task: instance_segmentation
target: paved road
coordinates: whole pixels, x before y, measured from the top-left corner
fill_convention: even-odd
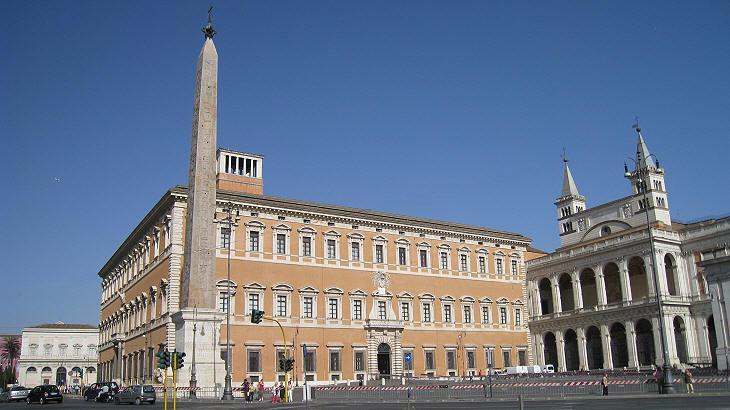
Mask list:
[[[529,410],[546,409],[569,410],[573,409],[610,410],[620,409],[624,410],[697,409],[730,409],[730,395],[714,396],[647,396],[595,398],[540,400],[525,400],[524,409]],[[274,405],[270,403],[248,403],[237,401],[233,403],[211,402],[189,402],[181,401],[176,405],[180,409],[270,409],[274,408],[303,409],[358,410],[369,409],[403,410],[438,409],[474,409],[515,410],[519,408],[517,401],[498,401],[488,402],[480,401],[413,403],[376,403],[336,403],[332,402],[296,403],[289,405]],[[51,404],[43,407],[53,409],[82,409],[115,408],[122,407],[109,404],[86,402],[67,398],[62,404]],[[1,403],[0,410],[41,407],[37,404],[29,406],[24,403]],[[163,408],[162,402],[158,402],[153,406],[144,404],[144,408]],[[172,409],[171,403],[167,408]]]

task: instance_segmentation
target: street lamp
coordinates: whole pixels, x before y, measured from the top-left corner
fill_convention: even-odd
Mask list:
[[[190,398],[194,400],[197,396],[196,390],[197,386],[196,371],[196,345],[197,323],[197,307],[194,307],[193,335],[192,353],[191,377],[189,382],[190,386]]]
[[[230,336],[230,312],[231,308],[230,301],[231,292],[230,288],[231,278],[231,245],[233,218],[232,210],[233,206],[229,204],[228,208],[223,211],[228,213],[226,220],[228,226],[227,267],[227,281],[226,285],[227,289],[226,300],[226,368],[225,385],[222,400],[233,400],[231,377],[231,359]],[[236,210],[236,221],[238,221],[240,211]]]
[[[649,214],[649,202],[647,196],[648,165],[641,169],[642,155],[641,149],[637,149],[637,153],[636,160],[629,158],[635,165],[636,184],[637,192],[641,192],[643,196],[644,211],[646,218],[646,223],[649,239],[652,265],[651,264],[659,321],[660,338],[662,350],[663,366],[663,376],[660,394],[671,394],[676,393],[669,364],[664,322],[662,298],[659,291],[658,273],[656,267],[656,256],[654,242]],[[656,163],[657,172],[661,172],[658,158],[654,154],[649,154],[647,158],[643,158],[645,164],[649,158],[653,157]],[[626,162],[624,162],[625,178],[631,178],[633,175],[628,169]],[[642,129],[637,126],[635,131],[640,135]]]

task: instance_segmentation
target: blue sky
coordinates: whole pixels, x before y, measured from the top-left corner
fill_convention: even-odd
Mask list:
[[[268,194],[475,224],[522,233],[534,239],[534,246],[551,251],[559,244],[553,202],[560,190],[562,174],[561,151],[566,148],[575,180],[591,206],[628,194],[630,186],[622,177],[623,160],[635,150],[634,115],[638,115],[649,146],[665,167],[672,217],[682,220],[730,213],[727,165],[730,120],[730,3],[723,1],[689,2],[479,1],[306,1],[251,2],[215,1],[214,20],[219,57],[219,146],[265,154],[265,190]],[[168,187],[186,183],[195,67],[209,2],[3,1],[5,28],[1,37],[0,170],[4,177],[0,216],[0,274],[5,312],[0,320],[0,333],[46,321],[98,323],[99,268]]]

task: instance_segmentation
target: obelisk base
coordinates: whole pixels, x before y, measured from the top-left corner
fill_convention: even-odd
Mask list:
[[[219,328],[225,320],[225,314],[213,309],[182,309],[171,316],[175,325],[176,333],[176,344],[174,348],[179,352],[185,352],[184,367],[178,370],[177,381],[177,386],[188,387],[192,378],[192,371],[195,370],[196,386],[202,390],[208,390],[217,387],[220,392],[226,372],[225,363],[221,356]]]

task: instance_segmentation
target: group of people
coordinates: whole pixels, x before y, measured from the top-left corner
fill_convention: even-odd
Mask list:
[[[260,401],[264,401],[264,393],[266,389],[265,385],[263,381],[258,381],[258,383],[250,382],[247,377],[242,384],[242,389],[246,402]],[[293,390],[291,381],[288,381],[288,390],[283,382],[275,383],[271,387],[272,395],[272,403],[289,402],[293,402]]]

